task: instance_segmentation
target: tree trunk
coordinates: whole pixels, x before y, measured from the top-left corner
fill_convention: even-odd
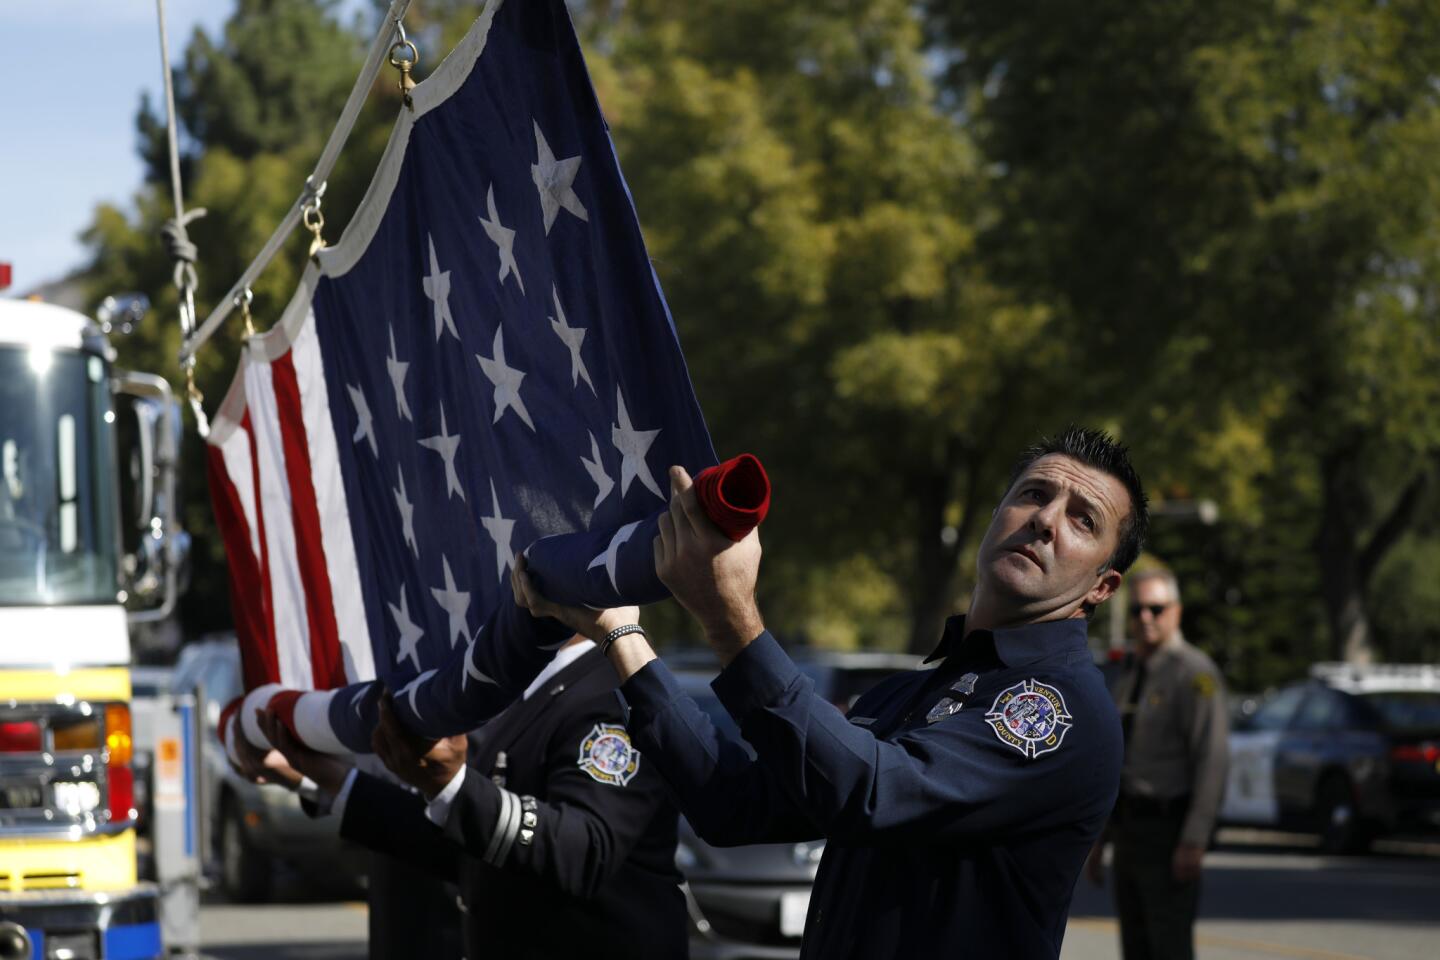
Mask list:
[[[929,654],[939,640],[949,609],[958,567],[958,540],[951,542],[944,536],[946,508],[949,502],[950,478],[941,471],[922,477],[917,477],[912,488],[917,506],[915,537],[916,551],[914,576],[912,580],[911,629],[908,647],[912,653]]]
[[[947,446],[940,469],[911,479],[917,508],[915,534],[916,558],[911,595],[911,626],[908,650],[923,655],[930,653],[938,642],[946,619],[952,614],[961,558],[972,535],[984,459],[972,448],[964,469],[964,499],[958,524],[947,531],[946,514],[956,494],[956,487],[965,453],[953,439]]]
[[[1366,606],[1366,588],[1382,560],[1408,529],[1430,478],[1429,464],[1414,474],[1386,513],[1375,524],[1369,539],[1362,545],[1359,533],[1367,501],[1359,477],[1360,451],[1352,446],[1332,451],[1320,461],[1323,487],[1321,529],[1317,542],[1324,595],[1334,654],[1348,662],[1362,664],[1372,662],[1374,655]]]
[[[1330,451],[1321,460],[1322,499],[1320,532],[1317,540],[1323,596],[1331,635],[1333,655],[1347,662],[1365,664],[1373,659],[1370,628],[1365,606],[1364,583],[1360,567],[1359,522],[1363,494],[1354,469],[1354,448]]]

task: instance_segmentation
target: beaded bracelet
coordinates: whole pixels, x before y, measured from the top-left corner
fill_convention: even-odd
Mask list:
[[[634,634],[645,636],[645,632],[639,624],[626,624],[612,630],[603,637],[599,645],[602,656],[608,655],[609,649],[617,639],[625,635]]]

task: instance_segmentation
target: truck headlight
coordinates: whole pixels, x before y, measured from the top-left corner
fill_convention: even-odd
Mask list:
[[[72,817],[93,813],[99,808],[101,800],[100,790],[96,782],[86,781],[73,782],[67,781],[57,781],[52,784],[54,795],[54,804],[57,809]]]

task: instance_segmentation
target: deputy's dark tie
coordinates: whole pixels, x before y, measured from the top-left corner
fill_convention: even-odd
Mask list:
[[[1146,662],[1142,659],[1137,659],[1136,675],[1126,702],[1122,710],[1122,734],[1124,741],[1128,743],[1146,677]]]

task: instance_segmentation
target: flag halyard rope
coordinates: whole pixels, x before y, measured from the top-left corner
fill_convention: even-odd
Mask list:
[[[319,203],[326,181],[361,111],[372,82],[403,33],[400,23],[412,0],[393,0],[369,49],[365,62],[329,139],[303,189],[259,253],[199,327],[186,330],[180,353],[181,363],[192,363],[196,352],[210,339],[233,310],[242,294],[250,290],[258,277],[279,252],[295,227],[302,222],[315,234],[311,249],[312,258],[324,244],[318,229],[323,227],[323,217],[319,213]]]
[[[160,230],[168,252],[174,261],[173,282],[179,294],[178,308],[183,338],[189,339],[195,328],[195,290],[198,282],[195,267],[199,252],[188,236],[187,228],[190,223],[206,214],[205,208],[196,208],[186,212],[184,208],[178,145],[178,133],[172,75],[168,51],[168,36],[165,11],[165,0],[157,0],[157,11],[165,101],[169,167],[174,217],[165,221]],[[203,397],[194,381],[195,358],[191,355],[181,358],[187,384],[187,396],[201,437],[208,436],[209,426],[203,407]]]

